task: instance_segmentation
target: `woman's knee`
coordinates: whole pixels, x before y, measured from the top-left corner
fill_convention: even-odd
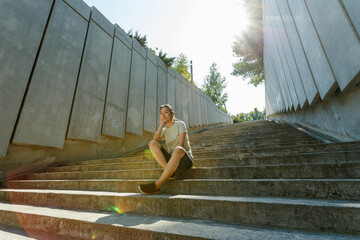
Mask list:
[[[185,155],[185,149],[181,147],[177,146],[179,147],[176,147],[173,153],[174,154],[179,155],[181,157]]]
[[[160,144],[156,141],[155,140],[151,140],[148,145],[150,146],[148,147],[159,147]]]

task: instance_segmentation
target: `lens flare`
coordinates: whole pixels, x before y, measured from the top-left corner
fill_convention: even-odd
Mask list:
[[[113,205],[110,204],[108,208],[107,209],[107,210],[112,212],[112,211],[119,214],[126,214],[124,212],[117,207]]]
[[[149,159],[153,158],[153,156],[149,148],[148,148],[144,150],[144,154],[147,159]]]

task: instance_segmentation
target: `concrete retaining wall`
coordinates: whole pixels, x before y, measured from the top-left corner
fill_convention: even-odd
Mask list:
[[[360,60],[359,16],[360,6],[356,0],[321,0],[317,1],[307,0],[263,0],[264,44],[264,61],[265,71],[266,113],[268,118],[291,122],[306,125],[324,132],[340,134],[345,139],[360,139],[360,127],[359,123],[360,113],[357,106],[359,102]]]
[[[40,0],[36,1],[19,0],[0,2],[0,120],[0,178],[62,162],[89,159],[116,157],[146,145],[160,124],[159,109],[162,104],[168,103],[174,106],[176,115],[192,128],[217,124],[231,123],[231,117],[220,111],[213,112],[205,118],[206,108],[216,108],[212,102],[206,101],[203,93],[171,68],[166,67],[163,61],[141,46],[135,39],[131,39],[118,25],[114,25],[94,7],[90,8],[82,0]]]

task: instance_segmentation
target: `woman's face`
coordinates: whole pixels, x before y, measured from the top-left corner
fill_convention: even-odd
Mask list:
[[[173,115],[171,111],[166,107],[164,107],[160,109],[160,117],[163,122],[166,123],[170,121],[172,121]]]

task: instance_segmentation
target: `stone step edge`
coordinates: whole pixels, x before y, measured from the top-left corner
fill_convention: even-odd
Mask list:
[[[38,205],[66,208],[90,209],[93,210],[103,211],[113,204],[118,206],[120,211],[140,214],[159,215],[171,217],[195,219],[212,220],[219,222],[243,224],[264,225],[268,225],[274,227],[282,227],[321,231],[325,231],[349,234],[360,234],[360,221],[357,217],[360,213],[360,201],[330,200],[322,200],[291,198],[263,197],[250,197],[195,195],[146,195],[131,193],[87,192],[89,191],[33,190],[28,190],[6,191],[2,190],[1,193],[2,200],[10,200],[14,203],[27,205],[32,203],[32,201]],[[328,215],[337,217],[330,220]],[[347,219],[353,219],[350,223]],[[86,206],[83,202],[87,202]]]
[[[239,165],[229,166],[201,167],[192,167],[191,169],[187,169],[184,171],[190,171],[194,169],[199,170],[218,169],[249,168],[266,168],[287,167],[292,167],[297,166],[301,167],[306,166],[306,167],[313,166],[329,166],[334,165],[338,166],[341,165],[345,165],[360,164],[360,162],[346,162],[342,163],[305,163],[283,164],[277,164],[271,165],[273,164],[255,165]],[[92,170],[87,170],[87,172],[101,173],[108,172],[119,172],[140,171],[157,171],[162,170],[164,169],[159,166],[158,168],[142,169],[135,169],[113,170],[98,170],[100,171]],[[30,173],[26,175],[47,174],[56,174],[77,173],[81,173],[84,171],[71,171],[63,172],[59,171],[59,172],[55,171],[57,172],[42,172]]]
[[[97,159],[80,161],[74,162],[70,162],[57,165],[51,167],[59,167],[76,166],[76,164],[81,165],[87,165],[110,164],[126,164],[130,163],[149,162],[157,162],[154,158],[141,159],[135,160],[139,157],[133,157],[136,159],[130,158],[132,159],[115,158]],[[306,155],[306,156],[313,155],[318,155],[333,154],[360,153],[360,150],[349,150],[347,151],[334,151],[312,152],[308,152],[300,153],[302,152],[291,153],[277,154],[265,156],[260,155],[252,156],[244,156],[240,157],[236,156],[225,156],[226,159],[249,159],[260,158],[289,157],[298,157]],[[213,158],[205,157],[198,157],[194,156],[194,160],[213,160],[222,159],[225,157],[211,157]],[[105,163],[97,163],[102,161],[105,161]],[[115,162],[109,162],[113,160]]]
[[[281,158],[291,158],[305,156],[319,156],[329,154],[338,154],[355,153],[359,153],[360,155],[360,150],[358,151],[345,151],[323,152],[305,153],[301,154],[297,153],[293,154],[276,155],[266,156],[256,156],[236,157],[232,156],[218,157],[209,158],[205,157],[198,158],[194,158],[195,163],[197,162],[195,161],[228,160],[234,160],[239,161],[253,159],[263,159],[280,157]],[[88,166],[92,166],[115,165],[124,165],[140,163],[157,163],[157,161],[153,158],[148,158],[150,159],[142,160],[129,160],[129,162],[126,162],[125,159],[114,159],[113,158],[114,162],[96,163],[87,163],[87,161],[80,161],[78,165],[70,164],[65,164],[57,166],[49,167],[46,169],[50,168],[65,167]],[[102,161],[100,160],[88,160],[91,161]],[[107,160],[112,160],[110,159],[104,159]]]
[[[287,179],[238,179],[234,178],[230,179],[224,179],[218,178],[220,179],[195,179],[169,180],[167,181],[186,182],[227,182],[231,181],[236,182],[289,182],[295,182],[299,181],[310,182],[312,181],[317,182],[360,182],[360,178],[346,179],[327,178],[322,179],[318,179],[314,178],[314,179],[309,178],[305,179],[299,179],[301,178],[295,179],[291,178]],[[116,182],[153,182],[158,179],[72,179],[56,180],[52,179],[46,180],[34,180],[30,179],[28,180],[12,180],[7,183],[35,182],[107,182],[111,181]],[[0,188],[0,190],[3,189],[5,188]]]
[[[0,202],[0,215],[4,215],[10,217],[16,218],[21,223],[28,233],[33,230],[40,231],[44,229],[49,230],[57,236],[62,237],[69,237],[72,239],[118,239],[118,236],[126,237],[123,239],[173,239],[177,240],[186,239],[192,240],[209,239],[198,236],[185,235],[186,231],[181,231],[166,226],[163,231],[159,230],[159,225],[151,226],[146,222],[151,219],[143,217],[142,222],[144,226],[133,224],[135,226],[127,226],[123,219],[129,220],[128,213],[124,219],[123,215],[117,213],[95,212],[79,210],[69,210],[45,207],[26,205],[11,204]],[[16,222],[10,222],[10,224],[16,225]],[[123,225],[119,224],[122,219]],[[157,218],[163,221],[164,218]],[[2,223],[3,219],[0,219],[0,223]],[[121,220],[116,222],[113,220]]]
[[[242,203],[254,203],[267,204],[296,205],[315,207],[332,207],[338,209],[347,208],[358,209],[360,212],[360,201],[346,200],[336,200],[318,199],[296,198],[273,197],[251,196],[253,197],[245,196],[223,196],[201,195],[179,194],[151,194],[145,195],[140,193],[128,192],[117,193],[104,191],[95,191],[73,190],[67,190],[21,189],[0,189],[0,192],[11,193],[45,194],[88,196],[95,196],[102,197],[100,196],[125,198],[158,199],[165,200],[180,199],[186,201],[198,200],[199,201],[221,202]]]
[[[19,205],[0,202],[0,214],[7,212],[10,214],[30,219],[48,219],[63,225],[68,221],[75,225],[78,223],[89,225],[93,229],[120,228],[124,225],[120,224],[130,218],[137,223],[146,223],[142,225],[143,229],[150,231],[155,227],[159,232],[159,228],[155,223],[161,222],[161,228],[165,231],[169,231],[169,234],[173,234],[172,237],[178,236],[178,229],[181,233],[190,232],[194,235],[199,235],[187,239],[221,239],[236,240],[240,238],[251,239],[258,239],[279,240],[291,239],[295,235],[300,239],[307,240],[311,240],[315,239],[320,240],[334,239],[341,240],[348,240],[357,239],[355,236],[349,235],[303,231],[288,229],[252,226],[248,225],[226,224],[210,221],[173,218],[147,215],[128,214],[123,218],[123,214],[96,212],[67,210],[52,208],[27,205]],[[96,236],[93,234],[85,233],[85,239],[95,239],[102,236]],[[107,218],[112,219],[113,223],[110,222],[96,223],[97,219],[104,219]],[[136,228],[128,226],[129,232],[132,228],[136,232]],[[179,236],[184,238],[184,235]]]

